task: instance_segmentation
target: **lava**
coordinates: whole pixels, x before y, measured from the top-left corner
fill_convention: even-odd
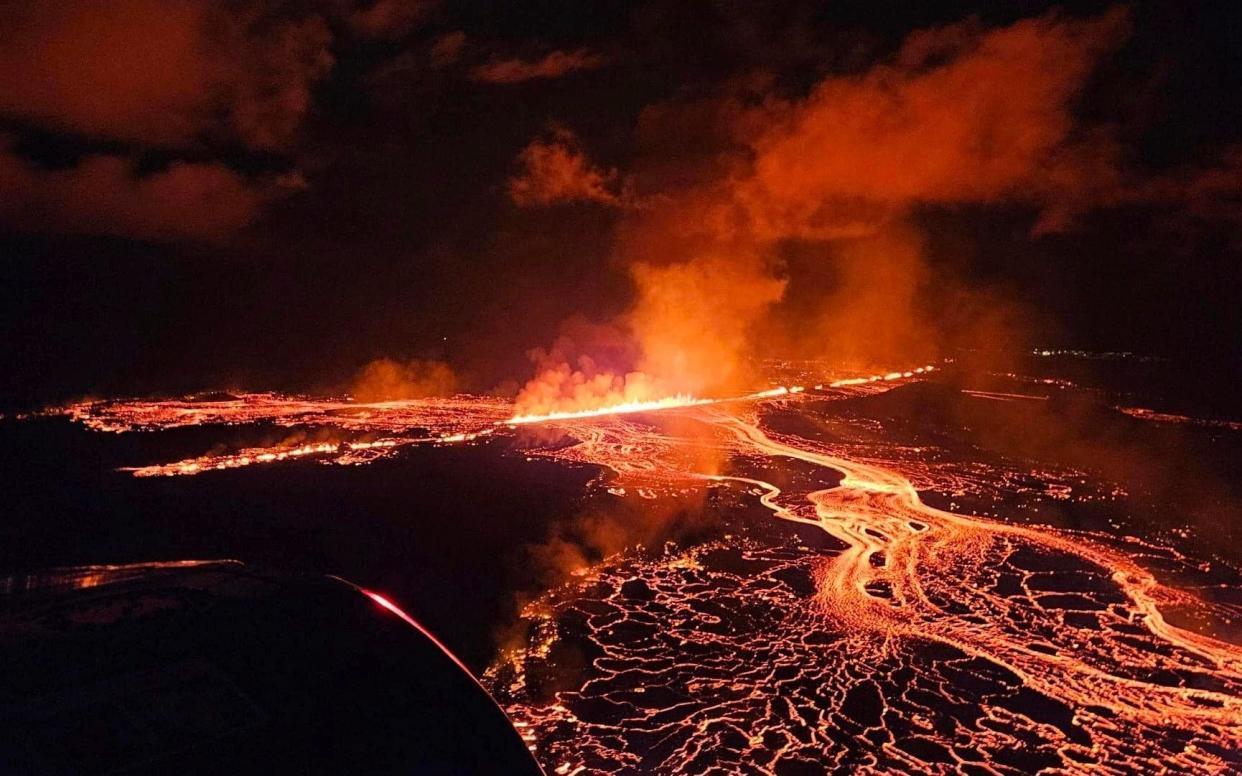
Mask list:
[[[533,414],[515,415],[504,422],[509,425],[521,425],[525,424],[596,417],[602,416],[656,411],[668,409],[689,407],[712,403],[712,399],[699,399],[684,394],[654,400],[627,402],[609,405],[593,409],[570,411],[558,411],[542,414]]]
[[[382,439],[369,442],[350,442],[346,443],[322,442],[298,445],[257,447],[244,449],[234,454],[207,455],[164,464],[136,467],[123,467],[121,471],[127,471],[138,477],[189,475],[215,470],[234,469],[252,465],[303,458],[330,456],[334,462],[344,464],[364,463],[386,454],[407,441],[391,439]]]
[[[1179,414],[1159,412],[1148,408],[1130,407],[1118,407],[1117,410],[1132,417],[1159,423],[1187,424],[1221,428],[1236,431],[1242,431],[1242,422],[1203,418],[1197,418]]]
[[[489,397],[461,395],[455,397],[377,402],[355,402],[344,399],[289,396],[273,393],[243,393],[163,400],[132,400],[86,401],[46,410],[43,415],[64,416],[95,431],[115,433],[148,432],[199,426],[258,426],[331,432],[337,439],[307,441],[304,434],[290,433],[273,444],[245,447],[228,453],[211,453],[169,462],[121,468],[137,477],[185,476],[293,460],[311,460],[342,465],[364,464],[389,456],[408,445],[469,443],[493,434],[496,423],[507,416],[508,404]],[[338,438],[350,433],[356,438]]]
[[[683,397],[576,412],[515,416],[508,404],[479,396],[368,404],[261,393],[185,400],[83,403],[57,411],[97,431],[138,432],[198,425],[266,425],[292,432],[308,428],[339,435],[334,441],[292,441],[129,470],[138,475],[188,474],[298,458],[361,464],[414,444],[465,443],[504,435],[524,455],[600,467],[599,494],[653,499],[707,488],[724,507],[720,537],[689,546],[633,547],[583,569],[530,604],[523,614],[529,635],[490,666],[484,677],[550,773],[913,771],[982,773],[1140,771],[1158,764],[1174,771],[1215,772],[1242,767],[1242,648],[1181,623],[1242,621],[1242,609],[1189,588],[1164,585],[1148,567],[1177,568],[1181,580],[1208,568],[1174,550],[1122,536],[1058,529],[1023,519],[1022,506],[1038,499],[1115,500],[1117,488],[1076,471],[1015,469],[1002,462],[945,462],[933,448],[887,442],[876,420],[824,415],[834,399],[864,396],[925,375],[927,367],[867,376],[815,380],[726,399]],[[959,513],[925,504],[920,490],[954,496],[996,496],[998,516]],[[1031,401],[1028,394],[974,391],[967,396],[995,401]]]
[[[749,473],[710,475],[707,481],[740,485],[776,518],[814,528],[825,536],[820,548],[734,538],[664,555],[638,552],[593,570],[530,607],[531,642],[493,665],[487,678],[515,717],[529,723],[545,765],[558,772],[681,773],[848,768],[871,771],[967,769],[979,772],[1140,770],[1156,761],[1175,770],[1205,772],[1237,767],[1242,737],[1242,648],[1170,624],[1166,611],[1212,609],[1198,594],[1164,586],[1128,552],[1111,546],[1107,538],[944,511],[925,505],[910,478],[891,465],[842,457],[821,442],[764,431],[760,419],[714,406],[690,410],[743,469],[754,470],[784,459],[823,471],[786,490]],[[666,431],[635,420],[581,436],[581,444],[548,455],[606,465],[625,481],[677,483],[703,477],[679,466]],[[562,690],[557,657],[560,639],[591,659]]]
[[[570,411],[559,411],[542,414],[517,415],[503,422],[507,425],[520,425],[592,418],[606,416],[654,412],[663,410],[692,407],[734,401],[744,401],[778,397],[790,393],[798,393],[804,390],[803,386],[783,387],[779,387],[738,397],[719,399],[704,399],[686,395],[678,395],[654,400],[629,402],[608,405],[593,409]]]
[[[500,427],[512,427],[678,409],[726,402],[753,401],[803,392],[802,386],[782,386],[737,397],[710,399],[681,396],[611,405],[588,410],[505,416],[508,405],[489,397],[461,395],[446,399],[436,398],[362,403],[343,399],[289,396],[273,393],[247,393],[161,400],[137,400],[85,401],[46,410],[41,415],[66,417],[95,431],[115,433],[164,430],[196,426],[251,426],[263,424],[287,428],[321,428],[369,435],[384,432],[400,436],[324,441],[281,441],[273,444],[242,448],[230,453],[212,453],[174,461],[120,469],[138,477],[185,476],[247,467],[253,465],[304,459],[344,465],[364,464],[388,456],[406,445],[469,443],[491,435]]]
[[[162,430],[191,426],[216,425],[237,426],[267,423],[282,427],[302,426],[328,427],[349,431],[405,433],[414,430],[436,429],[457,431],[481,425],[488,420],[504,418],[509,408],[506,402],[491,397],[460,395],[449,398],[435,398],[374,402],[357,402],[344,398],[324,398],[286,395],[268,392],[248,392],[235,394],[212,394],[173,399],[88,400],[46,410],[42,414],[49,416],[64,416],[93,430],[116,433]]]

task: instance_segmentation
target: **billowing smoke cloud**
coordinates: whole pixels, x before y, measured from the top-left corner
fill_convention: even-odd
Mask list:
[[[710,394],[753,387],[747,365],[757,339],[800,355],[877,362],[896,357],[928,357],[944,346],[936,312],[921,302],[934,273],[912,215],[919,209],[998,203],[1031,209],[1033,233],[1068,228],[1078,213],[1103,203],[1122,187],[1121,154],[1106,130],[1081,126],[1073,109],[1096,64],[1125,38],[1127,14],[1114,11],[1081,21],[1053,14],[993,30],[971,22],[912,34],[891,58],[859,74],[826,77],[801,98],[784,98],[767,87],[688,103],[672,102],[649,107],[640,118],[633,201],[619,222],[614,253],[633,278],[638,300],[616,324],[635,340],[635,360],[589,380],[603,389],[586,397],[580,383],[564,391],[564,365],[542,371],[519,396],[519,403],[560,409],[612,403],[642,375],[642,388]],[[935,278],[957,317],[972,307],[960,286]],[[1004,316],[987,315],[957,327],[986,338],[1000,336],[1004,327],[982,330]],[[831,280],[818,290],[792,270],[791,259]],[[570,197],[526,197],[522,204],[542,204]],[[574,156],[573,170],[592,170],[588,161]]]
[[[1026,202],[1062,220],[1064,196],[1081,192],[1117,176],[1111,145],[1076,125],[1071,107],[1099,58],[1116,46],[1127,27],[1125,15],[1114,12],[1084,23],[1050,16],[987,32],[968,24],[912,34],[892,61],[857,77],[829,78],[817,85],[805,100],[770,106],[771,124],[748,143],[756,156],[748,177],[734,188],[725,211],[741,210],[742,227],[762,237],[819,239],[870,233],[880,224],[902,217],[912,205]]]
[[[620,196],[617,192],[618,174],[616,170],[603,170],[595,166],[581,149],[573,133],[561,127],[555,127],[549,131],[546,137],[534,139],[519,155],[520,172],[508,181],[508,193],[514,203],[522,206],[547,205],[563,202],[592,201],[611,205],[620,204]]]
[[[539,381],[532,381],[523,389],[522,402],[527,413],[546,413],[568,406],[589,406],[601,396],[615,397],[620,401],[639,401],[663,390],[663,386],[651,385],[649,376],[636,370],[628,373],[618,371],[617,365],[633,363],[637,355],[634,341],[622,327],[615,325],[595,324],[579,317],[568,319],[562,326],[562,334],[548,349],[536,348],[528,354],[541,377]]]
[[[553,51],[539,59],[531,61],[516,58],[502,59],[494,59],[473,69],[471,75],[474,80],[490,83],[503,84],[512,84],[537,79],[559,78],[574,72],[595,69],[607,64],[607,58],[584,47],[573,51]]]
[[[452,395],[457,389],[457,377],[451,368],[443,362],[414,359],[404,363],[383,357],[365,365],[354,379],[349,392],[357,401],[376,402]]]

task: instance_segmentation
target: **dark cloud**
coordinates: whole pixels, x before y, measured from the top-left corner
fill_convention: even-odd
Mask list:
[[[328,23],[318,16],[284,20],[266,12],[261,3],[227,5],[198,0],[122,0],[107,3],[54,1],[6,3],[6,42],[0,49],[0,115],[76,134],[162,146],[182,146],[212,135],[261,149],[275,149],[287,144],[308,110],[310,87],[332,67]]]
[[[124,157],[109,155],[88,155],[71,167],[53,170],[42,169],[5,149],[0,149],[0,220],[12,227],[31,232],[108,235],[154,240],[219,239],[254,221],[265,205],[291,191],[296,180],[250,180],[221,164],[175,161],[163,170],[142,174]]]
[[[329,21],[320,14],[282,15],[276,5],[257,2],[222,4],[199,0],[124,0],[106,3],[58,1],[6,3],[7,44],[0,48],[0,116],[20,127],[33,127],[82,139],[88,152],[64,168],[48,169],[22,157],[13,143],[6,143],[2,156],[4,202],[0,215],[11,229],[49,233],[105,234],[151,240],[219,238],[254,221],[264,207],[289,190],[272,182],[274,177],[242,174],[224,157],[212,159],[211,148],[238,148],[257,153],[288,153],[310,108],[312,88],[333,67]],[[153,148],[171,161],[153,172],[143,155]],[[104,153],[90,152],[91,143],[111,149]]]
[[[438,68],[445,67],[454,63],[459,59],[468,39],[464,32],[458,30],[440,36],[430,49],[430,57],[432,66]]]
[[[607,58],[584,48],[571,51],[553,51],[536,60],[525,60],[517,58],[503,59],[494,59],[473,69],[471,75],[474,80],[490,83],[503,84],[512,84],[537,79],[554,79],[579,71],[595,69],[607,64]]]
[[[348,23],[355,33],[369,37],[384,39],[397,38],[409,32],[427,17],[437,4],[435,0],[371,0],[348,15]]]
[[[556,340],[559,320],[587,312],[630,344],[619,351],[588,341],[551,367],[570,367],[540,403],[589,383],[625,391],[630,373],[697,373],[707,382],[664,387],[700,391],[751,380],[744,367],[754,353],[897,360],[973,345],[953,331],[1009,344],[1034,331],[1041,345],[1238,353],[1238,258],[1241,115],[1232,30],[1238,13],[1148,3],[1101,15],[1099,4],[924,4],[887,10],[874,4],[645,2],[641,4],[399,3],[392,0],[113,0],[0,0],[0,233],[9,296],[3,299],[10,360],[29,364],[34,353],[65,383],[126,375],[128,391],[160,386],[176,372],[263,386],[280,380],[342,386],[366,359],[389,353],[450,362],[472,389],[528,377],[527,349]],[[8,369],[9,381],[48,382],[29,369]],[[608,70],[557,78],[578,65],[603,66]],[[476,72],[494,75],[512,87],[476,80]],[[150,342],[159,330],[176,346]]]

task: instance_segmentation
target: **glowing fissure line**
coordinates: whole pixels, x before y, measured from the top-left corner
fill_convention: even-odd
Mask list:
[[[680,395],[648,401],[622,403],[594,409],[502,417],[512,409],[497,399],[463,394],[448,398],[360,403],[333,398],[321,399],[265,393],[243,393],[224,400],[199,401],[194,399],[89,401],[44,410],[41,415],[64,415],[97,431],[118,433],[202,425],[234,426],[265,423],[283,426],[325,426],[348,432],[384,432],[395,435],[374,440],[297,442],[245,448],[229,453],[207,454],[165,463],[119,468],[137,477],[188,476],[289,460],[310,459],[345,465],[369,463],[410,445],[468,443],[506,428],[559,421],[570,421],[772,398],[803,393],[803,385],[774,388],[734,397],[708,398]],[[891,381],[932,371],[935,367],[927,366],[907,371],[839,380],[827,385],[815,385],[817,390]],[[404,436],[409,430],[436,430],[432,436]]]
[[[1235,431],[1242,431],[1242,422],[1207,418],[1198,418],[1176,414],[1159,412],[1151,409],[1136,407],[1115,407],[1118,411],[1135,418],[1154,422],[1184,424],[1223,428]]]
[[[669,409],[708,405],[734,401],[740,401],[779,397],[791,393],[797,393],[803,390],[800,385],[791,388],[781,387],[736,397],[720,398],[698,398],[688,395],[679,395],[653,400],[621,403],[593,409],[572,411],[561,411],[543,414],[516,415],[504,421],[498,421],[496,425],[506,425],[510,426],[615,415],[651,412]]]
[[[828,388],[841,388],[881,382],[889,382],[931,372],[937,368],[933,365],[925,366],[902,372],[898,371],[864,377],[838,379],[827,384]],[[816,389],[822,389],[824,385],[817,385]]]
[[[1045,401],[1050,397],[1044,395],[1024,394],[976,390],[960,389],[962,394],[975,398],[996,400],[1001,401],[1022,400]]]
[[[806,387],[799,385],[778,387],[739,396],[720,398],[698,398],[685,393],[653,400],[628,402],[584,410],[562,411],[540,414],[516,415],[504,421],[497,421],[496,425],[506,425],[510,426],[615,415],[652,412],[662,410],[719,404],[730,402],[758,400],[803,393]],[[873,383],[890,382],[910,378],[935,371],[935,365],[927,365],[906,371],[897,371],[863,377],[839,379],[826,384],[816,384],[816,390],[849,387]]]

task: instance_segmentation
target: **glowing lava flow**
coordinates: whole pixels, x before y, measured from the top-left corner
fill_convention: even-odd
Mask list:
[[[44,411],[45,416],[65,416],[94,430],[115,433],[161,430],[194,426],[249,426],[264,424],[282,427],[328,428],[335,433],[373,434],[379,432],[401,435],[375,439],[305,441],[300,435],[274,444],[242,448],[233,452],[208,454],[163,463],[121,468],[137,477],[184,476],[249,467],[254,465],[303,459],[346,465],[364,464],[388,456],[404,446],[420,444],[451,444],[477,441],[503,428],[566,421],[586,420],[739,401],[752,401],[802,392],[802,387],[780,387],[738,397],[707,399],[679,396],[580,411],[504,417],[508,405],[489,397],[462,395],[454,397],[369,403],[257,393],[168,400],[88,401]]]
[[[528,607],[529,638],[490,667],[486,680],[551,773],[910,772],[1023,773],[1025,772],[1242,771],[1242,648],[1176,624],[1242,622],[1242,607],[1163,585],[1136,557],[1184,575],[1205,567],[1163,547],[1101,534],[1090,535],[940,510],[924,503],[916,486],[949,494],[995,494],[1015,521],[1029,492],[1078,501],[1098,498],[1085,474],[1011,469],[998,462],[943,463],[931,448],[890,444],[879,421],[830,412],[831,398],[862,397],[927,373],[926,369],[823,381],[809,394],[796,385],[723,401],[683,397],[558,415],[515,417],[504,402],[478,397],[370,404],[257,394],[152,402],[90,402],[60,411],[94,429],[110,431],[267,424],[293,436],[282,443],[133,470],[138,474],[182,474],[302,457],[339,463],[364,462],[409,444],[462,442],[502,434],[524,454],[612,471],[606,493],[657,501],[708,487],[723,522],[721,536],[687,547],[622,552],[572,578]],[[967,396],[996,401],[1031,400],[1024,394],[974,391]],[[305,442],[305,428],[362,438]],[[1216,586],[1240,588],[1238,577],[1226,575]]]
[[[163,463],[121,468],[137,477],[185,476],[293,460],[311,460],[342,465],[365,464],[391,455],[403,447],[422,444],[442,445],[476,441],[497,431],[494,424],[508,414],[509,404],[490,397],[461,395],[455,397],[363,403],[334,398],[316,398],[268,393],[239,393],[165,400],[125,400],[87,401],[47,410],[43,415],[67,417],[95,431],[118,433],[156,431],[197,426],[241,427],[266,425],[288,430],[279,434],[285,438],[268,445],[243,447],[232,452],[207,454]],[[336,439],[322,439],[326,432]]]
[[[905,378],[909,378],[926,373],[934,371],[935,366],[929,365],[902,372],[899,371],[865,377],[855,377],[838,379],[826,384],[830,388],[841,388],[886,382],[891,382]],[[816,389],[823,389],[824,385],[817,385]]]
[[[137,477],[192,475],[209,471],[233,469],[259,464],[313,457],[330,456],[335,463],[346,464],[365,463],[387,454],[400,445],[412,443],[408,440],[382,439],[373,441],[341,443],[324,442],[294,445],[260,447],[243,449],[234,454],[208,455],[168,463],[137,467],[124,467],[120,470],[130,472]]]
[[[991,540],[1004,537],[1074,556],[1109,571],[1109,575],[1141,622],[1156,638],[1221,670],[1232,679],[1242,681],[1242,650],[1169,625],[1160,612],[1160,604],[1194,603],[1187,595],[1160,586],[1152,575],[1125,556],[1077,538],[943,511],[923,504],[915,487],[897,472],[796,447],[772,439],[754,425],[732,417],[721,421],[762,454],[790,458],[837,470],[845,475],[839,486],[810,494],[819,528],[848,544],[848,549],[821,569],[818,597],[832,615],[853,626],[892,635],[932,636],[922,628],[909,631],[906,625],[941,611],[920,585],[919,565],[931,548],[969,544],[976,539]],[[1124,704],[1124,712],[1152,725],[1175,715],[1217,723],[1242,723],[1242,697],[1183,688],[1166,692],[1139,684],[1124,679],[1020,645],[989,638],[980,649],[978,628],[966,628],[956,636],[951,628],[936,628],[935,636],[963,650],[1003,662],[1009,669],[1031,668],[1022,675],[1026,682],[1058,695],[1078,696],[1083,703]],[[870,589],[878,582],[886,583],[884,596],[874,595]],[[783,508],[773,504],[775,514],[782,516]],[[1048,673],[1049,665],[1061,670]]]
[[[621,403],[592,409],[572,411],[561,411],[543,414],[515,415],[502,423],[513,426],[560,421],[585,419],[616,415],[654,412],[665,410],[707,405],[733,401],[743,401],[777,397],[803,391],[802,387],[796,386],[791,388],[781,387],[737,397],[718,399],[707,399],[684,395],[679,395],[652,400]]]
[[[1169,624],[1169,609],[1209,610],[1213,605],[1196,595],[1163,586],[1128,555],[1093,537],[951,513],[925,505],[908,477],[890,467],[836,455],[822,442],[764,431],[758,422],[715,407],[688,409],[714,434],[704,444],[730,450],[737,472],[709,476],[711,481],[740,483],[777,517],[818,533],[822,540],[730,537],[685,550],[614,558],[528,608],[531,642],[494,664],[487,677],[514,717],[530,726],[545,766],[558,773],[860,772],[1130,772],[1159,767],[1181,772],[1218,772],[1242,766],[1242,648]],[[548,455],[606,465],[628,482],[687,482],[699,476],[676,456],[667,430],[617,418],[606,430],[573,427],[582,442]],[[763,469],[793,470],[779,461],[810,468],[782,488],[757,475]]]
[[[503,418],[510,409],[509,404],[498,398],[463,394],[446,398],[432,398],[370,402],[355,402],[344,398],[298,396],[266,392],[244,392],[235,394],[212,394],[173,399],[142,399],[88,400],[46,410],[42,414],[48,416],[64,416],[93,430],[118,433],[209,425],[238,426],[265,423],[283,427],[303,426],[328,427],[347,431],[400,433],[424,429],[457,430],[480,426],[490,420]]]
[[[783,386],[739,396],[723,398],[698,398],[685,394],[651,400],[620,403],[591,409],[534,414],[515,415],[502,423],[511,426],[587,419],[607,416],[644,413],[734,402],[753,401],[780,397],[805,392],[805,386],[795,385],[787,387]],[[861,377],[844,378],[815,385],[815,390],[838,389],[889,383],[922,375],[936,370],[933,364],[909,370]]]

